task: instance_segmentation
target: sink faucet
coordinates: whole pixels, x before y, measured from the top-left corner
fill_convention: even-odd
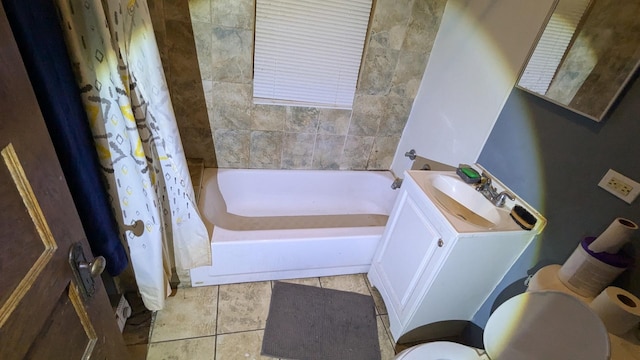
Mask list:
[[[492,186],[492,179],[483,172],[481,176],[481,182],[476,186],[476,190],[482,194],[493,204],[498,207],[503,207],[507,197],[511,200],[515,200],[515,197],[507,191],[497,192],[496,188]]]

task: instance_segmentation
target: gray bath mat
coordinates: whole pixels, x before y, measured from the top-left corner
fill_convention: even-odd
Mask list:
[[[276,282],[274,286],[262,346],[262,355],[285,359],[306,360],[380,360],[380,353],[374,303],[372,297],[355,293],[281,282]]]

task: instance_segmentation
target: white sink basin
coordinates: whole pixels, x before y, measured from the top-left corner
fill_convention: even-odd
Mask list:
[[[515,196],[515,200],[507,200],[507,204],[503,207],[496,207],[479,192],[475,190],[475,186],[464,183],[454,171],[432,171],[410,170],[406,171],[411,184],[408,191],[412,192],[421,191],[427,201],[434,205],[457,233],[487,232],[524,231],[510,216],[511,207],[515,205],[522,206],[535,216],[538,221],[533,231],[539,233],[546,224],[546,219],[516,194],[505,186],[496,178],[481,167],[482,172],[486,173],[492,178],[492,182],[498,192],[507,191]],[[420,189],[415,189],[415,184]]]
[[[456,175],[452,176],[448,175],[437,175],[429,178],[428,184],[432,194],[439,204],[452,214],[463,220],[482,227],[489,228],[493,228],[500,222],[502,217],[496,206],[494,205],[472,186],[461,181]]]
[[[456,219],[471,225],[476,229],[495,230],[510,230],[515,224],[509,215],[509,209],[496,207],[471,185],[467,184],[459,178],[454,171],[411,171],[410,175],[422,189],[425,193],[443,212]]]

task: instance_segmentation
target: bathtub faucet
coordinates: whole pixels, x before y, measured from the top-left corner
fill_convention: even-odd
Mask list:
[[[403,179],[399,178],[395,178],[395,179],[391,185],[391,188],[395,190],[396,189],[400,188],[403,181]]]

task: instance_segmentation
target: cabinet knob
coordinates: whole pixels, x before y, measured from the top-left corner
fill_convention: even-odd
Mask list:
[[[439,239],[437,243],[438,247],[443,247],[444,245],[444,241],[441,239]]]

